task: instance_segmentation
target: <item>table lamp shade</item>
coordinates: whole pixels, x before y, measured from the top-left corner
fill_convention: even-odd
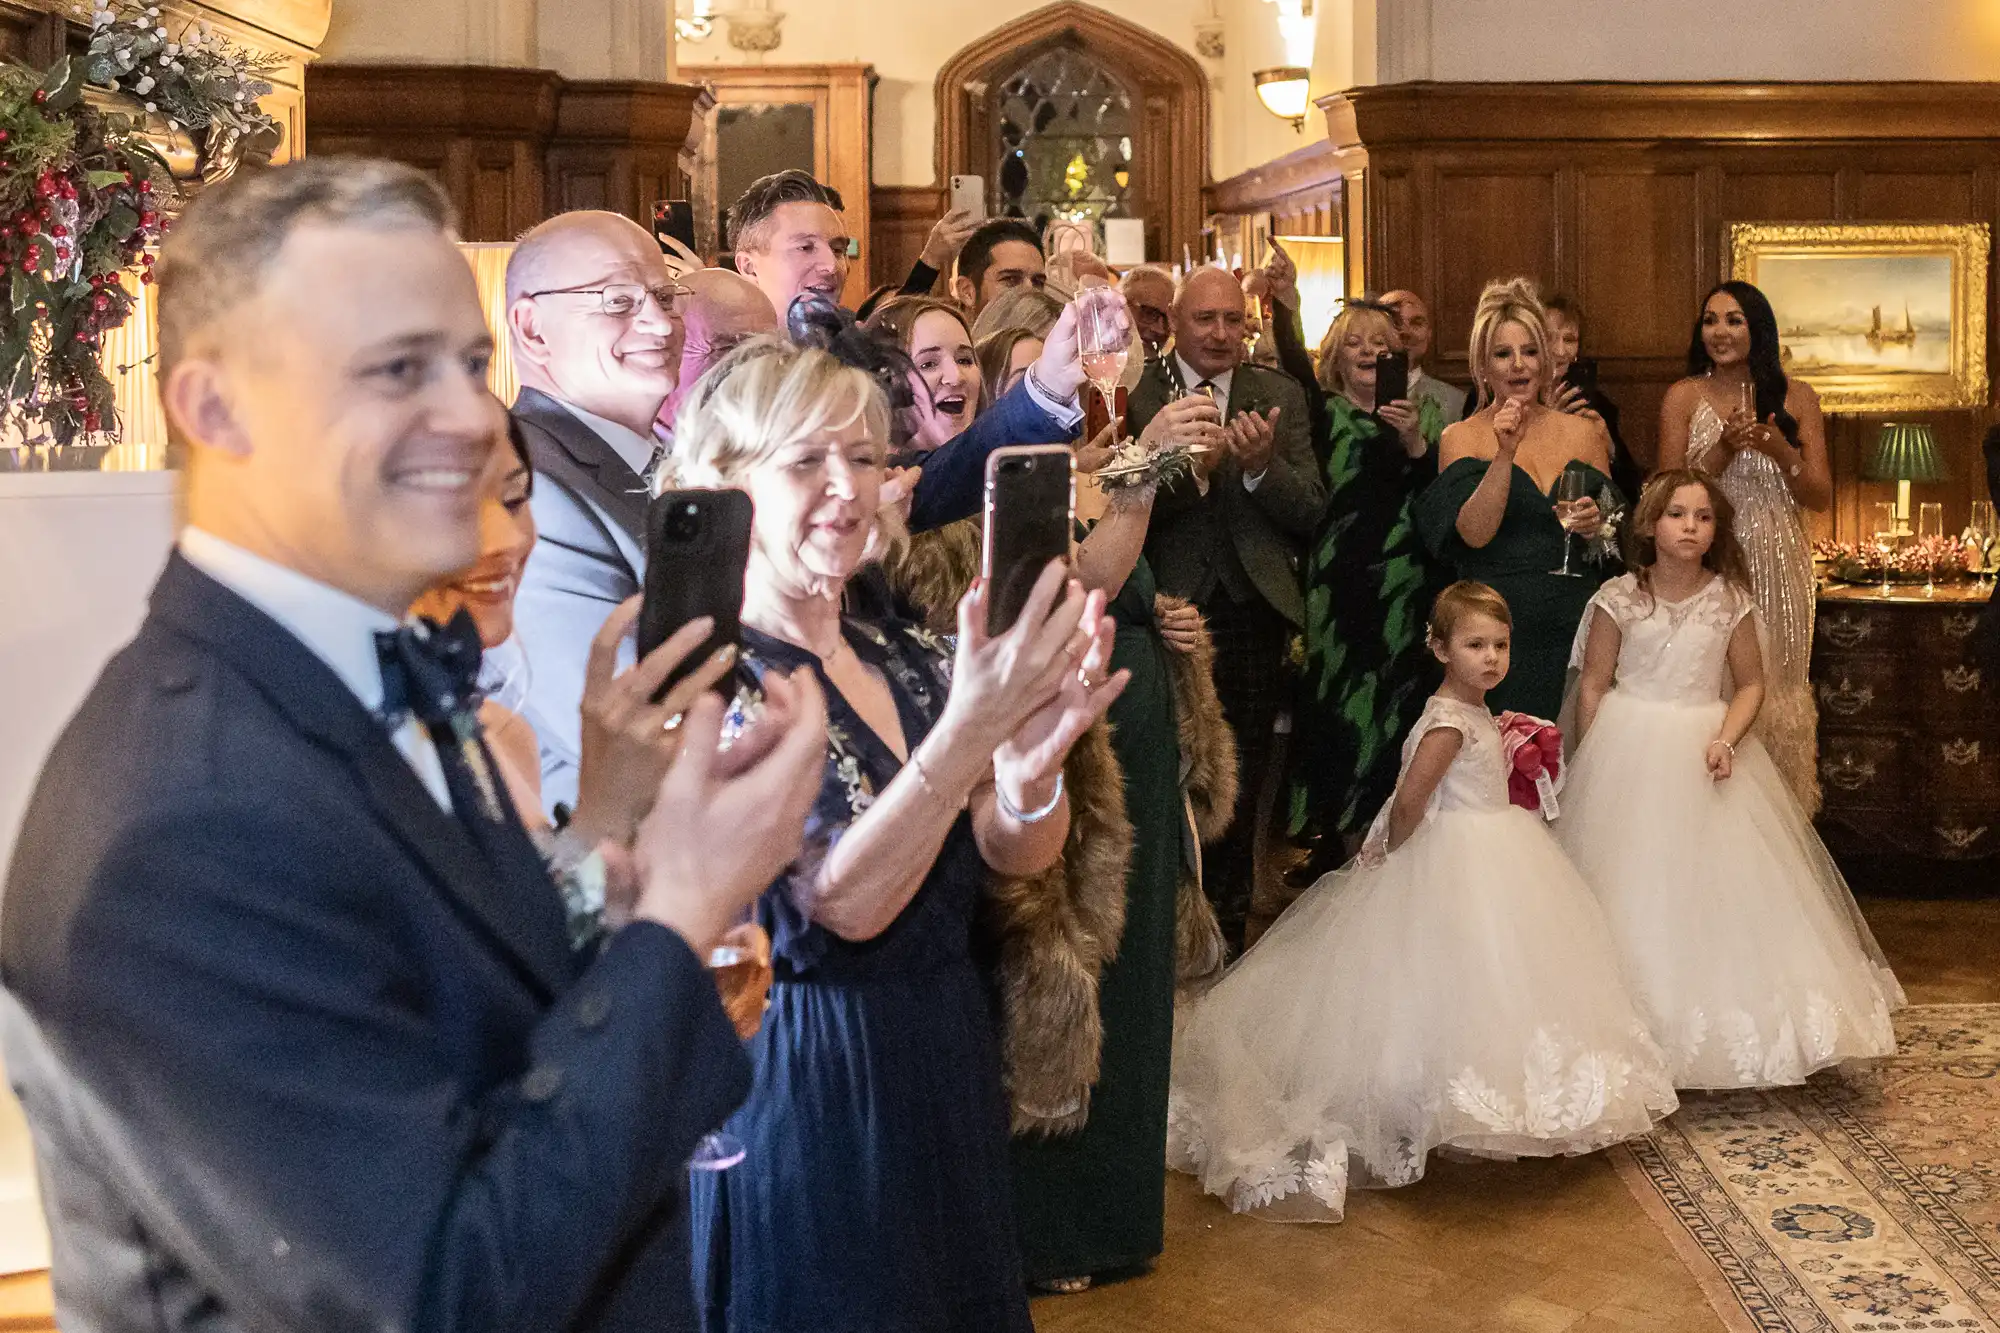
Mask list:
[[[1881,430],[1875,451],[1864,475],[1869,480],[1927,483],[1937,483],[1947,479],[1932,429],[1929,425],[1908,423],[1885,423]]]

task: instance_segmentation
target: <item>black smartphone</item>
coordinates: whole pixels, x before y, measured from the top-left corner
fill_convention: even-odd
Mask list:
[[[1075,498],[1074,454],[1066,444],[998,448],[986,459],[982,571],[987,587],[987,627],[990,635],[1003,634],[1017,622],[1037,582],[1051,561],[1070,558]]]
[[[1569,366],[1563,377],[1565,383],[1578,389],[1587,395],[1595,392],[1598,385],[1598,361],[1594,358],[1577,358]]]
[[[693,620],[706,616],[714,621],[708,640],[679,663],[654,697],[655,703],[720,648],[740,643],[740,620],[753,510],[749,496],[741,490],[666,491],[653,500],[648,512],[647,572],[637,634],[637,649],[641,659]],[[734,695],[734,682],[726,674],[715,688],[727,697]]]
[[[1403,350],[1380,352],[1376,359],[1375,400],[1377,407],[1409,398],[1409,364],[1407,355]]]
[[[679,242],[691,252],[696,251],[693,207],[691,201],[683,199],[657,201],[653,211],[655,237],[670,255],[674,251],[663,242],[669,238]]]

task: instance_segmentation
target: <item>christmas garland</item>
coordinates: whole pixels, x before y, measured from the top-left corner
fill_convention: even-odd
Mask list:
[[[147,115],[164,114],[169,130],[197,135],[206,159],[242,138],[275,134],[277,124],[255,105],[272,88],[259,77],[275,68],[276,58],[250,55],[196,26],[171,39],[156,7],[113,10],[108,0],[96,0],[88,52],[40,72],[15,64],[0,65],[0,433],[36,445],[68,445],[117,428],[113,387],[99,362],[103,337],[124,324],[135,304],[120,276],[137,268],[141,284],[152,282],[152,254],[176,188],[172,173],[135,116],[102,109],[84,95],[88,85],[128,95]]]

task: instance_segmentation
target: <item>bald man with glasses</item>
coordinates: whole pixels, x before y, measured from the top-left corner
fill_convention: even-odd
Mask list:
[[[539,536],[516,599],[516,634],[528,669],[525,714],[540,741],[544,800],[551,807],[574,804],[580,755],[580,706],[591,641],[612,609],[641,590],[645,562],[644,534],[651,479],[662,454],[653,425],[680,378],[686,314],[694,294],[675,280],[654,237],[622,214],[582,211],[556,216],[530,231],[515,248],[507,272],[509,335],[521,391],[513,407],[537,476],[531,502]]]

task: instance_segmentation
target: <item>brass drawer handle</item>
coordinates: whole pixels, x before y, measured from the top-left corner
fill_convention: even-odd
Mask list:
[[[1967,639],[1976,629],[1980,620],[1976,613],[1950,613],[1942,619],[1942,630],[1949,639],[1960,641]]]
[[[1844,611],[1824,621],[1825,636],[1836,646],[1845,649],[1855,647],[1871,636],[1874,626],[1871,618]]]
[[[1965,852],[1981,839],[1987,831],[1987,826],[1968,828],[1962,825],[1948,827],[1940,825],[1935,830],[1938,835],[1953,852]]]
[[[1975,667],[1959,666],[1943,670],[1942,680],[1946,689],[1956,694],[1964,694],[1978,690],[1981,685],[1981,670]]]
[[[1827,685],[1821,686],[1821,697],[1826,706],[1838,715],[1851,717],[1868,708],[1876,697],[1870,687],[1855,688],[1849,679],[1844,677],[1838,687]]]
[[[1877,774],[1877,766],[1873,760],[1858,760],[1852,753],[1841,755],[1838,761],[1826,761],[1821,766],[1822,778],[1828,783],[1845,792],[1853,793],[1872,783]]]
[[[1974,765],[1979,761],[1981,750],[1981,742],[1976,739],[1969,741],[1961,739],[1942,743],[1941,748],[1943,762],[1948,765],[1962,767]]]

